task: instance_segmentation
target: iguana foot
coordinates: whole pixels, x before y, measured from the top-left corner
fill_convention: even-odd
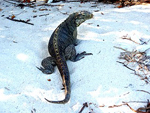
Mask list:
[[[41,67],[39,68],[38,66],[37,69],[38,69],[44,73],[45,74],[52,74],[54,71],[55,70],[45,69]]]
[[[48,58],[43,59],[41,63],[41,64],[43,67],[38,68],[40,67],[36,67],[45,74],[50,74],[54,72],[54,66],[56,65],[55,60],[55,59],[51,57],[46,57]]]
[[[86,53],[85,51],[81,53],[76,54],[75,46],[72,44],[73,45],[69,45],[65,50],[65,55],[66,59],[68,59],[74,62],[78,61],[84,58],[85,55],[94,55],[91,53]]]
[[[91,53],[86,53],[85,51],[81,53],[79,53],[77,54],[74,61],[78,61],[84,58],[85,55],[94,55]]]

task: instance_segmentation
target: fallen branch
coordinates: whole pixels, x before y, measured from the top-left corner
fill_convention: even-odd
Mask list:
[[[30,20],[25,20],[27,21],[15,19],[13,17],[13,19],[9,17],[5,17],[8,19],[12,21],[25,23],[27,24],[34,25],[33,23],[29,23]]]
[[[148,68],[149,64],[145,63],[148,59],[149,61],[149,58],[146,53],[147,52],[140,52],[136,50],[130,51],[127,50],[120,47],[113,46],[115,47],[113,48],[116,48],[124,51],[125,52],[121,52],[119,57],[117,58],[125,60],[124,62],[116,61],[119,63],[123,64],[123,66],[133,71],[135,75],[139,76],[141,79],[142,80],[144,80],[146,84],[150,83],[149,77],[150,73],[150,69],[149,66]],[[132,64],[133,64],[135,68],[136,65],[136,69],[132,68],[130,68],[132,67],[127,65]],[[130,37],[129,39],[131,39]]]
[[[134,72],[134,74],[140,77],[142,81],[143,80],[144,80],[146,84],[150,83],[150,81],[148,77],[146,77],[146,74],[143,75],[138,72],[138,71],[142,71],[143,70],[139,70],[144,68],[139,68],[137,71],[133,69],[128,66],[123,62],[117,61],[119,63],[123,64],[123,66]],[[138,65],[139,65],[139,64],[138,63]],[[143,72],[143,73],[144,73],[145,72]]]

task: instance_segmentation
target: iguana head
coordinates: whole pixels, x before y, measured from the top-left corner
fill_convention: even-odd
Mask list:
[[[74,13],[75,15],[75,22],[77,27],[82,23],[87,20],[92,18],[93,16],[93,14],[87,11],[82,11]]]

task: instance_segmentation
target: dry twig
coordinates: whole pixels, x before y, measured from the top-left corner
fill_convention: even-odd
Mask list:
[[[132,111],[136,112],[136,110],[134,110],[131,106],[130,107],[128,103],[124,103],[119,105],[108,106],[108,108],[120,107],[124,105],[127,105]]]
[[[36,6],[49,6],[53,7],[57,6],[61,7],[59,6],[63,7],[65,5],[59,5],[61,4],[56,5],[52,4],[54,5],[50,4],[49,4],[43,3],[45,4],[40,4]]]
[[[124,63],[119,61],[116,62],[123,64],[123,66],[133,71],[134,71],[135,74],[137,72],[133,69],[129,67]]]
[[[135,90],[138,91],[144,92],[150,94],[150,92],[143,90]]]
[[[108,106],[108,108],[120,107],[124,105],[126,105],[126,103],[125,103],[118,105]]]
[[[140,113],[150,113],[150,104],[148,100],[148,102],[142,101],[132,101],[128,102],[122,102],[123,104],[118,105],[108,106],[108,108],[120,107],[124,105],[128,106],[133,112]],[[136,110],[131,107],[128,103],[132,103],[130,102],[139,103],[147,103],[147,106],[145,107],[141,107]]]
[[[87,108],[88,106],[87,102],[86,101],[83,105],[83,106],[79,112],[79,113],[83,113],[82,112],[86,106]]]
[[[126,36],[122,37],[122,39],[125,39],[133,42],[140,45],[141,44],[133,40],[129,37],[124,37]]]
[[[15,19],[13,17],[13,19],[9,17],[5,17],[8,19],[12,21],[25,23],[31,25],[35,25],[33,23],[29,23],[30,20],[26,20],[25,22],[25,20],[21,20]]]
[[[126,52],[121,52],[120,57],[119,55],[119,59],[122,59],[126,61],[124,62],[116,61],[119,63],[124,64],[122,65],[129,69],[135,72],[134,73],[134,74],[139,76],[141,79],[142,81],[143,79],[146,83],[150,83],[150,81],[148,77],[150,73],[149,70],[148,66],[150,65],[147,65],[143,62],[148,59],[150,58],[148,57],[147,57],[145,52],[138,52],[137,50],[131,51],[127,51],[127,50],[120,47],[113,46],[116,47],[114,48],[120,49]],[[131,63],[135,65],[133,66],[138,66],[137,69],[134,69],[129,66],[127,66]]]

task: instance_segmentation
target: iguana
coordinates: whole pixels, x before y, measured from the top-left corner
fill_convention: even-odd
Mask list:
[[[41,63],[42,66],[44,66],[37,69],[41,70],[41,71],[46,74],[50,74],[54,72],[54,66],[57,66],[61,75],[63,83],[63,85],[65,89],[65,99],[60,101],[51,101],[45,98],[46,101],[53,103],[64,104],[68,102],[70,98],[71,91],[70,84],[70,77],[68,68],[66,62],[66,60],[70,60],[74,62],[84,58],[84,55],[90,55],[93,53],[86,53],[85,51],[79,54],[76,54],[75,46],[77,45],[77,27],[82,23],[88,19],[91,19],[93,16],[93,14],[87,11],[80,11],[70,15],[67,19],[58,26],[52,34],[48,45],[48,49],[51,56],[44,59]]]

